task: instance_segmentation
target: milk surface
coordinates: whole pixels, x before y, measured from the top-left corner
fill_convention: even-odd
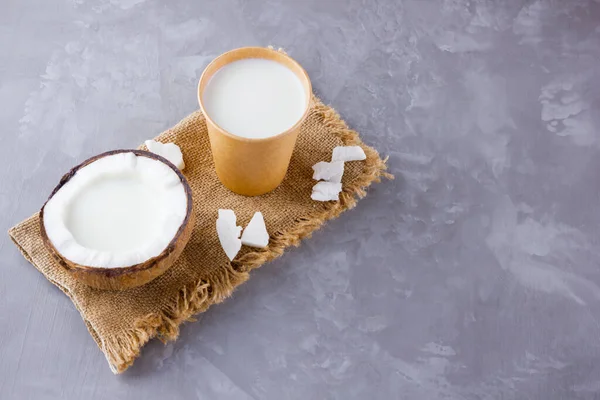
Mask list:
[[[274,136],[287,130],[300,120],[305,110],[307,98],[302,82],[289,68],[275,61],[264,59],[243,59],[228,64],[217,71],[209,81],[203,93],[203,101],[206,114],[221,128],[234,135],[246,138],[265,138]]]

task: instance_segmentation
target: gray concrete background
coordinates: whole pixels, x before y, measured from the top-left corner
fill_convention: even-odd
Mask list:
[[[225,302],[184,327],[179,341],[166,345],[153,341],[130,371],[114,377],[70,301],[22,258],[5,234],[0,235],[0,399],[202,398],[206,399],[600,399],[600,190],[600,2],[571,0],[305,1],[3,0],[0,13],[0,232],[36,211],[65,171],[91,155],[110,149],[136,146],[197,108],[194,85],[206,64],[221,52],[244,45],[281,45],[307,68],[319,96],[334,106],[365,141],[387,156],[396,180],[375,186],[357,208],[322,229],[298,249],[253,273],[252,279]]]

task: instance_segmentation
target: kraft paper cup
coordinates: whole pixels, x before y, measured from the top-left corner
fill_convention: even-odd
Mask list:
[[[311,104],[312,89],[310,80],[304,69],[292,58],[275,50],[259,47],[244,47],[227,52],[214,59],[206,68],[201,76],[198,87],[198,98],[200,107],[205,117],[214,161],[217,175],[223,185],[232,191],[241,195],[252,196],[260,195],[272,191],[282,182],[285,176],[301,125],[307,117]],[[203,92],[211,77],[222,67],[232,62],[249,58],[257,58],[273,60],[287,67],[299,77],[303,85],[306,95],[306,108],[300,120],[289,129],[275,136],[257,139],[240,137],[228,132],[216,124],[206,110],[203,103]]]

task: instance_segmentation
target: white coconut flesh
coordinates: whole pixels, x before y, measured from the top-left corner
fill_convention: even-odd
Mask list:
[[[267,231],[263,216],[261,212],[255,212],[247,227],[244,230],[241,239],[242,244],[250,247],[263,248],[267,247],[269,240],[269,235]]]
[[[312,167],[314,171],[313,178],[315,180],[322,180],[340,183],[344,172],[344,162],[340,161],[326,162],[322,161],[317,163]]]
[[[236,216],[233,210],[227,209],[218,209],[218,217],[216,223],[217,234],[222,247],[225,253],[230,260],[233,260],[242,247],[242,240],[239,238],[242,230],[241,226],[237,226],[236,220]]]
[[[366,155],[363,149],[359,146],[338,146],[333,149],[332,156],[332,161],[345,161],[343,162],[366,160]]]
[[[321,181],[314,185],[312,191],[311,198],[316,201],[335,201],[339,200],[339,194],[342,189],[342,183]]]
[[[175,165],[178,169],[182,170],[185,168],[185,164],[183,160],[183,155],[180,147],[173,143],[168,143],[164,144],[153,140],[146,140],[145,144],[149,151],[163,157]]]
[[[51,243],[62,256],[75,263],[86,266],[108,268],[126,267],[141,263],[161,254],[175,237],[186,216],[187,208],[187,198],[184,186],[176,172],[162,161],[126,152],[103,157],[79,169],[71,179],[58,190],[45,205],[43,218],[45,231]]]

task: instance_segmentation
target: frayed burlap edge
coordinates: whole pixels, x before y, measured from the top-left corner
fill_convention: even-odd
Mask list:
[[[113,373],[118,374],[129,368],[140,354],[141,349],[150,339],[157,337],[164,342],[175,340],[179,334],[179,326],[184,322],[193,320],[193,316],[204,311],[214,304],[218,304],[230,296],[234,289],[249,278],[249,272],[257,267],[282,255],[288,246],[298,246],[301,240],[308,237],[328,220],[338,217],[343,211],[353,208],[359,199],[366,195],[366,188],[374,182],[380,182],[382,177],[393,179],[392,175],[386,172],[386,159],[382,160],[376,150],[364,144],[356,132],[350,129],[333,108],[327,107],[315,96],[313,111],[322,117],[323,123],[337,135],[345,145],[360,145],[366,153],[363,172],[349,184],[344,187],[338,202],[325,203],[325,208],[319,211],[297,219],[293,229],[283,232],[276,232],[271,234],[269,246],[266,250],[247,253],[238,260],[223,266],[210,275],[193,284],[182,288],[174,299],[158,313],[152,313],[135,321],[134,327],[111,337],[100,337],[89,323],[85,321],[90,333],[101,348]],[[32,262],[31,257],[13,240],[27,260]],[[70,297],[69,291],[57,282],[50,280]]]

